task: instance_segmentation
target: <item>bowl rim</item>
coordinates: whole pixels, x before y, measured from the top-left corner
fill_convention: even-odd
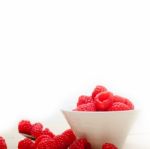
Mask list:
[[[63,113],[78,113],[82,114],[80,113],[84,114],[82,113],[87,114],[106,114],[119,113],[129,113],[138,112],[141,110],[139,109],[128,110],[120,111],[74,111],[70,110],[66,109],[68,110],[61,109],[59,110]]]

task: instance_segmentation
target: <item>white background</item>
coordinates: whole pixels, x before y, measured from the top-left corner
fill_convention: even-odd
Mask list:
[[[5,133],[12,127],[14,127],[19,120],[24,118],[32,120],[37,120],[42,121],[49,118],[64,105],[75,103],[75,101],[80,94],[90,94],[96,84],[101,84],[116,93],[129,98],[135,103],[135,107],[142,111],[134,131],[146,132],[150,131],[150,61],[150,5],[149,1],[143,0],[128,0],[122,1],[118,0],[94,1],[87,1],[77,0],[75,1],[67,0],[62,1],[30,0],[23,1],[19,0],[10,1],[6,0],[1,0],[0,3],[0,120],[0,133]]]

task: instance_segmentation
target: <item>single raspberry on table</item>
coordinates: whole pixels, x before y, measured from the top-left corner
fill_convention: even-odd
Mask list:
[[[70,145],[69,149],[91,149],[91,146],[89,142],[88,144],[88,142],[85,138],[81,138],[77,140],[76,140]]]
[[[113,94],[111,92],[105,91],[106,92],[102,92],[96,95],[96,97],[94,99],[97,112],[98,111],[107,111],[110,106],[112,105],[113,101],[112,96],[113,98]]]
[[[35,141],[35,148],[37,148],[38,144],[44,139],[53,139],[48,135],[42,135],[38,137]]]
[[[129,106],[131,110],[134,109],[134,106],[132,102],[128,99],[127,98],[116,95],[114,95],[113,98],[113,102],[120,102],[124,103]]]
[[[51,131],[47,128],[46,128],[42,131],[42,135],[47,135],[51,137],[52,138],[55,136],[52,131]]]
[[[73,131],[71,130],[73,129],[69,129],[65,131],[61,134],[66,145],[69,146],[76,140],[76,137]]]
[[[42,136],[43,126],[41,123],[36,123],[32,125],[31,134],[33,136],[36,138],[40,136],[41,134]]]
[[[114,144],[108,143],[106,143],[102,145],[102,149],[118,149]]]
[[[98,85],[97,85],[93,91],[92,94],[92,96],[93,100],[96,96],[98,94],[102,92],[107,91],[107,90],[104,86]]]
[[[21,133],[29,134],[30,135],[31,134],[31,130],[32,126],[31,122],[27,120],[23,120],[19,122],[18,127],[18,131]]]
[[[2,137],[0,137],[0,149],[7,149],[7,146],[4,138]]]
[[[127,105],[121,102],[114,102],[110,108],[109,107],[108,111],[119,111],[130,110],[130,107]]]
[[[18,145],[18,149],[35,149],[34,143],[30,140],[30,139],[26,138],[24,139],[20,141],[19,141]]]
[[[78,98],[77,107],[83,104],[92,103],[93,103],[93,98],[90,96],[82,95]]]
[[[38,144],[36,148],[37,149],[58,149],[57,146],[56,142],[52,139],[50,138],[43,138]]]
[[[96,108],[94,103],[86,103],[88,104],[83,104],[79,106],[74,110],[76,111],[96,111]]]

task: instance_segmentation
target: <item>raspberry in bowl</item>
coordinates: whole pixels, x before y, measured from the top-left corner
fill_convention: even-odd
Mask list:
[[[138,111],[134,109],[134,106],[132,102],[128,99],[114,94],[106,89],[105,87],[101,86],[96,86],[96,87],[90,96],[83,95],[79,97],[76,107],[72,110],[62,110],[63,113],[68,123],[77,136],[77,137],[81,138],[85,138],[89,141],[92,146],[92,149],[99,149],[102,144],[104,144],[108,142],[114,144],[119,148],[117,149],[121,149],[128,135],[130,130],[136,119],[138,115]]]

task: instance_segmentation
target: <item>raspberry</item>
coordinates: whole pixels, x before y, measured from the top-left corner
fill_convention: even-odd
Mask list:
[[[81,95],[78,99],[77,106],[84,104],[91,103],[93,103],[93,100],[91,96],[89,96]]]
[[[31,132],[32,124],[31,125],[30,121],[26,120],[22,120],[21,122],[20,120],[18,127],[18,131],[21,133],[29,134],[30,136]]]
[[[38,144],[36,149],[58,149],[57,146],[56,142],[52,139],[48,138],[44,138],[38,143],[40,144]]]
[[[42,136],[42,130],[43,132],[42,128],[43,130],[43,125],[40,123],[36,123],[32,125],[31,134],[33,136],[36,138],[40,136],[41,134]]]
[[[129,99],[116,95],[114,95],[113,98],[113,102],[120,102],[124,103],[130,107],[130,109],[134,109],[134,105],[133,104]]]
[[[92,97],[93,99],[97,96],[96,95],[102,92],[107,91],[107,89],[103,86],[98,85],[98,87],[97,85],[92,93]]]
[[[30,139],[26,138],[25,139],[20,141],[18,144],[18,149],[35,149],[34,146],[34,144]]]
[[[7,146],[4,138],[2,137],[0,137],[0,149],[7,149]]]
[[[85,138],[80,138],[82,139],[79,139],[75,141],[70,145],[69,149],[91,149],[91,145],[89,144]]]
[[[108,108],[112,105],[113,101],[112,96],[113,98],[113,94],[111,92],[105,91],[106,92],[102,92],[96,95],[95,99],[94,97],[96,109],[98,111],[107,111]]]
[[[76,140],[76,137],[74,133],[71,129],[67,129],[69,130],[64,131],[62,134],[63,139],[66,145],[69,146]]]
[[[130,107],[127,105],[123,103],[119,102],[114,102],[110,108],[109,107],[108,111],[119,111],[130,110]]]
[[[42,131],[42,135],[47,135],[51,137],[52,139],[55,135],[47,128],[46,128]]]
[[[38,137],[35,141],[35,147],[36,149],[38,145],[43,139],[47,138],[45,139],[50,139],[52,138],[48,135],[42,135]]]
[[[94,103],[89,103],[85,104],[78,106],[76,110],[79,111],[96,111],[96,108]]]
[[[66,149],[68,147],[65,141],[64,142],[64,137],[62,135],[58,135],[54,137],[54,140],[57,145],[57,148],[60,149]]]
[[[103,92],[102,92],[96,95],[97,96],[93,99],[96,100],[94,99],[99,99],[100,101],[104,101],[105,100],[113,97],[113,94],[111,92],[107,91]]]
[[[110,143],[106,143],[102,145],[102,149],[118,149],[116,146]]]

